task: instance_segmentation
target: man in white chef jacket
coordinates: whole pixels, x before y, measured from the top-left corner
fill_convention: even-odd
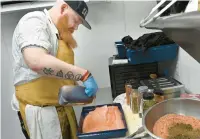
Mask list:
[[[91,27],[85,18],[88,13],[88,7],[84,1],[69,1],[57,0],[54,6],[49,10],[30,12],[22,17],[17,25],[13,35],[12,51],[14,59],[14,76],[15,94],[13,97],[12,103],[13,109],[17,110],[21,123],[23,132],[27,139],[76,139],[77,125],[74,111],[71,106],[60,106],[58,102],[58,96],[59,88],[65,85],[76,85],[75,81],[82,81],[85,88],[85,93],[90,97],[95,96],[98,89],[96,82],[91,73],[85,69],[74,65],[74,54],[73,49],[78,45],[72,36],[72,33],[77,30],[79,25],[82,24],[89,29],[91,29]]]

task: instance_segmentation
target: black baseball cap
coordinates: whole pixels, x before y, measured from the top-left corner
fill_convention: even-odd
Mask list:
[[[88,13],[88,8],[87,4],[83,1],[75,1],[71,0],[73,1],[65,1],[77,14],[81,17],[82,23],[85,27],[91,30],[91,26],[90,25],[85,19]]]

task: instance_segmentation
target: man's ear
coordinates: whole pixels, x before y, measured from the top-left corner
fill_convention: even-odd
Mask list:
[[[67,10],[69,6],[65,3],[64,2],[61,6],[61,12],[60,10],[61,14],[63,14],[66,8]]]

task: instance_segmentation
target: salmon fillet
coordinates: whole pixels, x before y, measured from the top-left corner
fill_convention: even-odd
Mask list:
[[[117,106],[104,106],[102,107],[97,107],[94,111],[90,112],[89,113],[85,118],[83,123],[83,127],[82,129],[83,133],[97,132],[102,131],[112,130],[121,129],[125,128],[124,123],[123,123],[121,114]]]

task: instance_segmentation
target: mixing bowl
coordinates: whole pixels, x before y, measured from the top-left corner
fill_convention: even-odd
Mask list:
[[[196,119],[200,119],[200,100],[193,99],[179,98],[172,98],[174,99],[169,99],[155,105],[145,112],[143,119],[143,124],[144,128],[146,131],[152,138],[157,139],[162,139],[153,134],[153,128],[156,121],[163,116],[167,114],[179,114],[187,116],[192,116],[198,118]]]

